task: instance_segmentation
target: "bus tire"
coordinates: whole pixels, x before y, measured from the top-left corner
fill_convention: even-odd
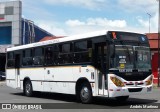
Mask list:
[[[81,84],[78,94],[78,96],[81,102],[85,104],[91,103],[92,101],[92,92],[90,91],[92,91],[90,86],[88,82],[87,84],[86,82],[82,84]]]
[[[120,96],[115,98],[117,99],[115,100],[123,102],[127,100],[129,97],[130,96]]]
[[[33,94],[33,90],[32,85],[30,80],[26,80],[28,81],[25,81],[24,90],[24,94],[29,97],[31,97]]]

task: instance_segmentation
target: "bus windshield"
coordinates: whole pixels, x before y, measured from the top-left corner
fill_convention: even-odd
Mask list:
[[[146,71],[151,70],[151,62],[150,51],[149,47],[139,46],[120,45],[116,45],[115,48],[115,55],[113,59],[111,61],[111,69],[109,70],[127,70],[129,72],[130,70],[130,72],[134,69],[138,70],[139,71]]]
[[[135,47],[135,51],[136,63],[136,67],[138,70],[145,69],[151,69],[151,63],[150,58],[151,60],[150,53],[150,49],[148,47],[144,47],[138,46],[140,47]]]
[[[134,60],[133,47],[132,46],[128,46],[116,45],[115,48],[115,56],[113,66],[115,69],[133,69],[134,65]]]

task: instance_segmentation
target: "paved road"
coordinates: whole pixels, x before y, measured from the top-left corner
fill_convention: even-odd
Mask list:
[[[117,102],[117,101],[113,99],[95,98],[93,104],[86,105],[79,103],[76,102],[76,100],[75,96],[71,95],[56,94],[50,93],[40,93],[33,97],[28,97],[24,96],[21,90],[12,89],[12,88],[6,86],[4,82],[0,82],[0,103],[52,103],[53,107],[64,105],[63,107],[60,107],[60,109],[56,109],[52,110],[51,109],[47,110],[29,110],[29,112],[46,112],[55,111],[62,112],[60,111],[69,112],[75,112],[75,109],[66,109],[67,108],[76,108],[76,111],[81,112],[85,112],[83,111],[90,112],[111,112],[109,111],[116,112],[139,112],[144,112],[142,111],[148,112],[152,111],[153,112],[159,112],[159,110],[157,109],[124,109],[122,108],[129,107],[132,105],[138,105],[136,106],[143,105],[152,105],[152,103],[160,103],[160,88],[154,89],[152,94],[141,95],[137,95],[131,96],[131,97],[128,101],[123,103],[121,102]],[[23,112],[28,112],[28,110],[0,110],[0,112]],[[88,108],[86,109],[80,109],[82,108]],[[65,108],[65,109],[61,109],[61,108]],[[56,104],[59,103],[61,104]]]

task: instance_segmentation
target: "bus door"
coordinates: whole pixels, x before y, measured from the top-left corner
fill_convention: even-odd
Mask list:
[[[108,95],[108,93],[106,89],[107,89],[107,80],[105,72],[106,74],[106,60],[107,44],[104,42],[100,43],[95,44],[95,65],[97,69],[97,74],[98,78],[97,76],[98,86],[98,94],[101,95]]]
[[[15,74],[16,84],[16,88],[20,88],[20,54],[15,54]]]

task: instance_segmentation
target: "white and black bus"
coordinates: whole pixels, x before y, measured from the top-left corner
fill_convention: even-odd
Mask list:
[[[7,53],[6,76],[7,86],[23,90],[26,96],[33,96],[34,91],[49,92],[61,93],[68,94],[75,94],[79,100],[83,103],[90,103],[93,97],[97,96],[106,97],[114,97],[118,100],[125,100],[131,95],[135,94],[150,93],[152,90],[153,78],[151,70],[151,59],[149,43],[146,35],[142,34],[128,32],[112,31],[99,31],[96,32],[72,36],[41,42],[9,48],[7,49]]]

